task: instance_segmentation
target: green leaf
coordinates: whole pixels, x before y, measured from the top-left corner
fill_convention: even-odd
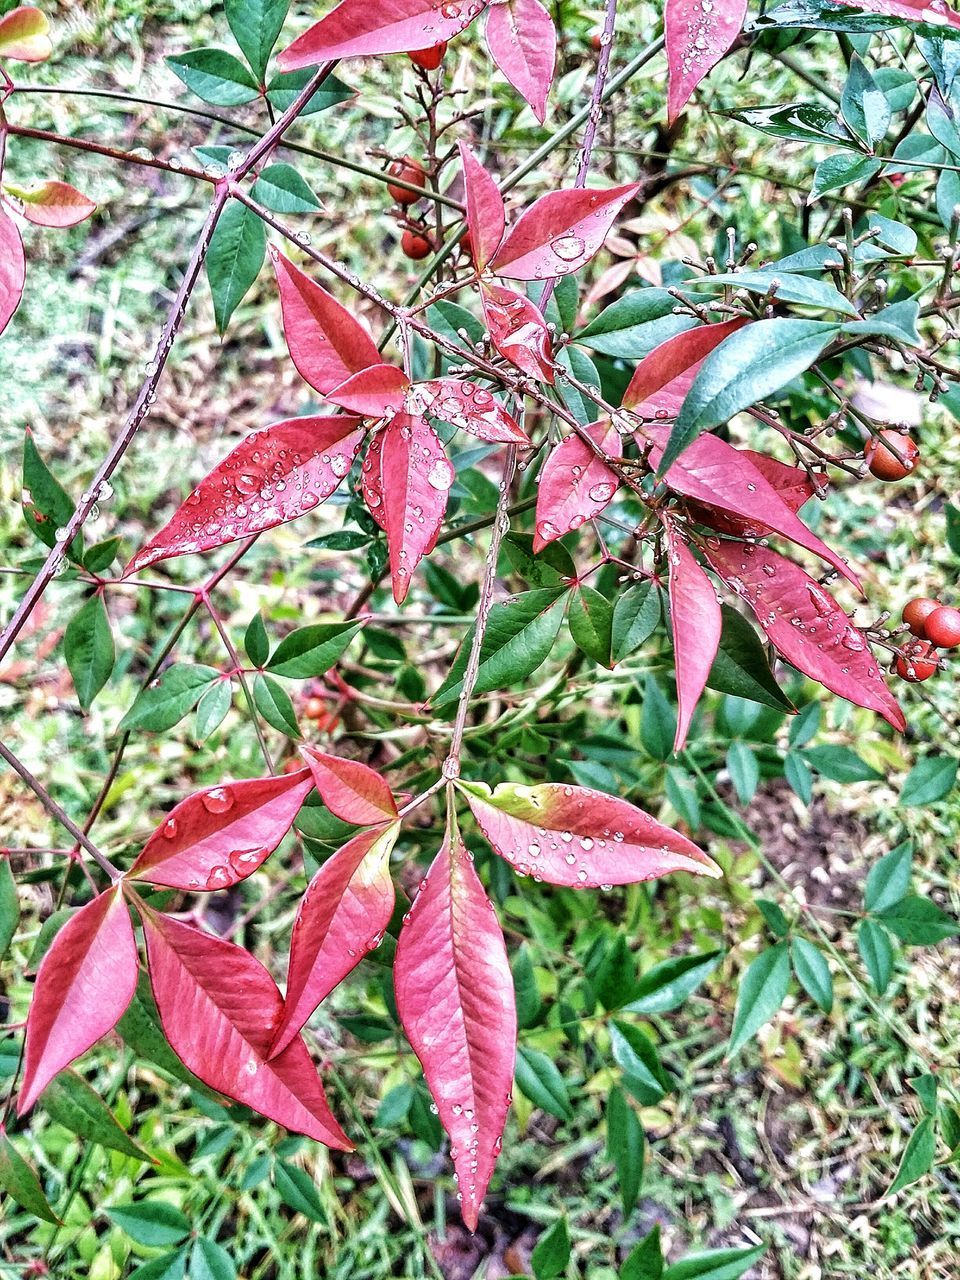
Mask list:
[[[264,225],[254,212],[238,201],[232,201],[227,204],[212,235],[206,259],[206,271],[212,294],[216,324],[219,333],[223,335],[234,311],[256,279],[264,259],[266,248],[266,235]]]
[[[947,542],[954,555],[960,558],[960,508],[948,502],[945,506]]]
[[[195,737],[198,742],[203,742],[220,726],[227,714],[232,703],[233,692],[231,680],[225,679],[216,682],[202,695],[197,707],[195,727]]]
[[[361,622],[351,621],[337,624],[316,624],[293,631],[281,641],[266,666],[272,674],[286,678],[303,679],[322,676],[333,667],[345,651],[362,626]]]
[[[627,293],[607,307],[575,336],[575,341],[586,345],[603,354],[626,359],[640,359],[661,342],[698,324],[693,316],[677,316],[673,314],[678,301],[666,289],[646,288]]]
[[[266,664],[270,650],[269,641],[262,615],[258,613],[252,617],[244,633],[243,645],[246,654],[252,664],[257,667],[261,667]]]
[[[925,1115],[912,1133],[905,1147],[895,1176],[886,1194],[891,1196],[920,1179],[932,1168],[936,1155],[936,1136],[933,1116]]]
[[[794,973],[806,993],[828,1015],[832,1010],[834,996],[832,975],[826,959],[818,948],[807,939],[800,937],[794,937],[791,942],[791,955]]]
[[[655,1225],[648,1235],[633,1249],[620,1270],[620,1280],[662,1280],[664,1266],[659,1225]]]
[[[83,566],[91,573],[102,573],[111,566],[118,556],[121,539],[118,535],[92,545],[83,555]]]
[[[759,295],[766,295],[775,281],[777,286],[774,296],[778,301],[795,303],[839,312],[854,317],[859,315],[853,304],[832,284],[800,275],[794,275],[778,270],[775,264],[754,270],[699,277],[688,282],[684,287],[720,289],[730,286],[743,289]]]
[[[899,801],[902,806],[907,807],[927,806],[944,799],[956,784],[958,768],[958,760],[954,757],[940,755],[927,757],[919,761],[910,771],[901,790]]]
[[[552,1059],[542,1052],[521,1045],[517,1050],[516,1069],[516,1084],[527,1098],[537,1106],[561,1120],[572,1120],[573,1114],[566,1085]]]
[[[866,919],[860,922],[857,932],[857,943],[861,958],[877,995],[883,995],[889,985],[893,970],[894,952],[888,933],[872,920]]]
[[[710,1250],[689,1255],[664,1270],[662,1280],[739,1280],[766,1251],[766,1245],[751,1247]]]
[[[588,586],[579,586],[571,596],[568,617],[568,624],[571,636],[579,649],[590,658],[604,667],[612,668],[614,664],[612,656],[612,629],[613,607],[606,597]]]
[[[785,941],[761,952],[751,963],[740,980],[730,1043],[726,1056],[731,1059],[780,1009],[788,992],[790,977],[790,963],[788,947]]]
[[[812,204],[825,194],[841,190],[851,184],[864,182],[875,175],[881,167],[881,161],[874,157],[845,153],[841,153],[825,157],[816,167],[809,197],[807,203]]]
[[[960,926],[935,903],[927,898],[909,895],[884,911],[876,913],[878,919],[902,941],[910,945],[932,945],[960,933]]]
[[[281,214],[311,213],[321,209],[321,204],[305,180],[291,164],[277,163],[268,167],[261,172],[251,190],[251,196],[266,208]]]
[[[304,1169],[283,1161],[278,1161],[275,1168],[275,1183],[281,1199],[288,1206],[314,1222],[325,1224],[328,1220],[313,1179]]]
[[[117,1030],[123,1040],[138,1057],[157,1066],[173,1078],[182,1081],[203,1096],[212,1098],[218,1096],[188,1070],[170,1047],[163,1033],[147,976],[141,973],[133,999],[117,1025]]]
[[[790,924],[780,906],[775,902],[762,898],[757,898],[756,904],[768,927],[775,936],[781,938],[786,937],[789,932]]]
[[[159,1199],[145,1200],[109,1207],[105,1212],[123,1231],[139,1244],[153,1248],[179,1243],[189,1235],[192,1228],[190,1220],[170,1203]]]
[[[638,980],[635,998],[625,1007],[625,1011],[642,1014],[664,1013],[677,1009],[716,968],[725,953],[721,949],[709,952],[668,959],[657,964]]]
[[[225,0],[225,14],[232,33],[258,81],[262,81],[269,58],[278,38],[288,11],[290,0]]]
[[[129,1275],[129,1280],[184,1280],[188,1255],[187,1248],[182,1248],[153,1259],[136,1268]]]
[[[172,728],[196,705],[203,691],[220,678],[220,673],[211,667],[184,663],[177,663],[172,665],[156,680],[139,694],[118,726],[118,733],[138,729],[157,732]]]
[[[754,322],[731,334],[705,359],[683,403],[659,468],[661,476],[686,447],[703,432],[728,421],[737,413],[778,391],[812,365],[840,330],[838,325],[806,320],[774,318]]]
[[[109,678],[115,663],[115,648],[109,619],[102,595],[98,592],[88,599],[67,625],[64,636],[64,654],[81,707],[85,712]]]
[[[21,1155],[5,1133],[0,1130],[0,1188],[14,1200],[35,1217],[53,1224],[58,1224],[59,1220],[49,1204],[36,1172]]]
[[[204,1237],[199,1237],[195,1240],[191,1254],[188,1275],[188,1280],[236,1280],[237,1272],[232,1258],[222,1247],[213,1241]]]
[[[240,60],[226,50],[207,47],[164,58],[167,65],[189,89],[204,101],[217,106],[235,106],[247,103],[258,96],[257,83]]]
[[[267,99],[276,110],[282,112],[287,110],[315,73],[315,67],[307,67],[299,70],[278,74],[272,77],[267,86]],[[302,117],[322,111],[354,97],[355,91],[331,74],[311,97],[301,113]]]
[[[865,143],[874,145],[884,137],[890,124],[891,114],[890,104],[859,56],[853,54],[846,83],[841,98],[841,113],[845,122]]]
[[[770,136],[811,143],[826,143],[856,151],[858,145],[854,137],[838,118],[835,108],[829,108],[809,103],[798,103],[781,106],[763,107],[724,113]]]
[[[19,925],[20,913],[19,896],[8,857],[0,854],[0,961],[5,956]]]
[[[835,782],[850,783],[860,781],[876,781],[881,779],[882,775],[870,766],[851,748],[840,745],[824,745],[826,746],[808,748],[805,753],[805,759],[816,771]]]
[[[541,1013],[542,1003],[528,949],[524,943],[516,953],[511,967],[513,976],[516,1000],[518,1026],[522,1029],[535,1025]]]
[[[24,517],[32,532],[49,548],[61,545],[56,536],[58,530],[66,527],[76,510],[73,501],[52,474],[36,448],[32,434],[28,429],[24,436],[22,483]],[[82,536],[77,534],[65,553],[72,560],[79,561],[82,555]]]
[[[941,1104],[939,1110],[939,1121],[940,1135],[952,1154],[960,1145],[960,1110],[953,1105]]]
[[[560,628],[567,590],[559,588],[542,588],[510,597],[493,605],[481,646],[478,675],[474,690],[475,696],[506,687],[528,676],[549,657]],[[468,630],[447,676],[431,701],[436,710],[459,699],[476,625]]]
[[[672,1090],[672,1083],[664,1071],[653,1042],[640,1026],[614,1019],[610,1026],[611,1049],[615,1060],[623,1072],[623,1084],[643,1106],[652,1105],[658,1102]]]
[[[804,804],[809,805],[812,799],[813,783],[812,774],[801,754],[795,751],[789,751],[784,758],[784,775],[791,788]]]
[[[282,686],[268,675],[259,674],[254,678],[253,691],[253,700],[257,710],[268,724],[282,733],[293,738],[301,737],[296,715],[291,699]]]
[[[563,368],[569,370],[578,381],[599,390],[601,385],[600,376],[593,362],[586,354],[575,347],[562,347],[557,357],[558,364]],[[565,405],[578,421],[585,426],[596,421],[599,415],[599,409],[595,402],[584,395],[561,376],[557,377],[556,386]]]
[[[130,1138],[97,1092],[74,1071],[66,1070],[59,1073],[41,1094],[41,1104],[51,1119],[81,1138],[146,1163],[154,1163],[151,1155]]]
[[[652,675],[648,675],[645,684],[641,714],[640,735],[642,745],[653,758],[664,761],[672,754],[676,731],[676,718],[674,710],[667,701],[656,680]]]
[[[934,1073],[926,1073],[910,1079],[909,1083],[920,1098],[925,1111],[931,1116],[935,1116],[937,1112],[938,1078]]]
[[[755,753],[748,745],[735,739],[730,745],[726,754],[726,766],[741,804],[747,805],[755,794],[760,778],[759,767]]]
[[[917,327],[920,311],[919,303],[912,298],[898,303],[887,306],[857,322],[847,322],[842,327],[843,333],[856,337],[866,337],[873,336],[890,337],[911,346],[920,346],[922,339]]]
[[[667,768],[664,784],[664,793],[666,798],[693,832],[702,825],[702,815],[696,777],[684,769],[672,765]]]
[[[535,555],[532,550],[533,536],[528,534],[510,533],[503,539],[502,550],[505,558],[512,570],[529,586],[540,588],[564,588],[568,579],[576,578],[576,568],[570,554],[560,542],[552,542]]]
[[[870,869],[867,876],[864,894],[864,906],[867,911],[881,912],[902,900],[909,891],[912,869],[913,845],[911,841],[904,841],[893,850],[879,859]]]
[[[645,1140],[644,1131],[636,1114],[620,1088],[614,1086],[609,1093],[606,1111],[606,1126],[607,1156],[616,1169],[625,1219],[630,1216],[637,1202],[643,1178]]]
[[[568,275],[558,278],[550,303],[555,306],[560,324],[560,329],[568,334],[573,332],[576,322],[579,299],[579,286],[576,277],[572,275]]]
[[[566,1270],[571,1254],[571,1244],[565,1217],[561,1217],[539,1239],[531,1254],[531,1266],[536,1280],[555,1280]]]
[[[814,700],[800,709],[797,715],[790,723],[788,734],[788,739],[791,747],[801,747],[815,737],[819,729],[822,712],[820,703]]]
[[[633,584],[619,594],[614,604],[611,632],[611,650],[614,663],[618,663],[635,651],[653,634],[660,622],[662,609],[660,592],[650,581]]]

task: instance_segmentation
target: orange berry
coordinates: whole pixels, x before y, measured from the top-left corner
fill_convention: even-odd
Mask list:
[[[318,720],[326,714],[326,704],[324,700],[317,696],[312,696],[307,699],[304,713],[309,719]]]
[[[408,56],[414,64],[424,70],[434,70],[439,67],[443,59],[447,46],[445,42],[441,42],[431,47],[423,50],[409,52]]]
[[[873,436],[865,446],[864,455],[871,473],[877,478],[883,481],[894,481],[903,479],[914,470],[919,458],[919,448],[908,434],[890,429],[884,429],[879,434],[879,440]]]
[[[419,163],[409,157],[405,157],[390,164],[388,171],[389,175],[404,182],[423,187],[425,180],[425,171]],[[388,194],[400,205],[410,205],[420,198],[416,193],[393,183],[387,183]]]
[[[895,660],[894,669],[897,675],[911,683],[925,681],[938,671],[939,657],[936,649],[927,641],[917,641],[902,652]]]
[[[932,612],[940,607],[940,602],[931,598],[918,597],[909,601],[902,611],[902,620],[914,635],[922,639],[930,638],[926,635],[925,628],[926,620]]]
[[[428,256],[431,251],[431,242],[418,232],[408,229],[403,232],[401,240],[401,250],[408,258],[419,260]]]
[[[925,631],[927,639],[934,645],[943,648],[953,648],[960,644],[960,609],[948,606],[939,606],[930,613],[925,622]]]

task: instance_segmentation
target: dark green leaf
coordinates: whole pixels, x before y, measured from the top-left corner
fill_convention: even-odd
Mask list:
[[[73,501],[52,474],[36,448],[32,433],[28,430],[24,437],[23,464],[23,509],[26,522],[35,535],[47,546],[52,548],[61,544],[56,535],[59,530],[66,527],[75,510]],[[82,536],[77,534],[66,553],[71,560],[78,561],[82,555]]]
[[[633,1249],[620,1270],[620,1280],[662,1280],[664,1265],[660,1235],[660,1228],[657,1224],[644,1239]]]
[[[766,1244],[754,1247],[711,1250],[688,1255],[666,1269],[663,1273],[663,1280],[739,1280],[766,1251]]]
[[[893,850],[879,859],[869,870],[865,886],[864,904],[867,911],[881,912],[897,903],[906,896],[909,891],[912,869],[913,843],[905,840]]]
[[[812,774],[803,757],[797,751],[789,751],[784,758],[784,774],[787,781],[795,793],[806,805],[810,804],[812,797]]]
[[[268,60],[280,33],[289,7],[289,0],[225,0],[226,17],[232,33],[258,80],[262,81]]]
[[[791,954],[794,972],[807,995],[826,1013],[830,1013],[833,1006],[833,982],[831,973],[826,959],[817,947],[808,940],[801,937],[794,937],[791,942]]]
[[[560,542],[552,542],[535,555],[532,549],[533,535],[510,533],[504,538],[502,546],[504,557],[513,571],[529,586],[539,588],[563,587],[568,579],[576,578],[576,568],[568,551]]]
[[[252,618],[245,631],[243,643],[245,651],[251,663],[258,668],[265,665],[269,656],[269,641],[262,616],[258,613]]]
[[[728,1058],[734,1056],[780,1009],[788,992],[790,976],[790,962],[787,944],[782,942],[761,952],[751,963],[740,980],[730,1044],[727,1053]]]
[[[659,760],[666,760],[673,750],[676,730],[676,718],[674,710],[666,700],[656,680],[652,675],[648,675],[644,687],[644,695],[641,714],[640,737],[643,745],[650,755]]]
[[[277,74],[268,82],[267,99],[275,109],[282,112],[287,110],[315,73],[316,68],[308,67],[300,70]],[[300,115],[307,116],[327,109],[355,96],[355,91],[331,74],[311,97]]]
[[[882,775],[870,766],[851,748],[840,745],[827,745],[819,747],[811,747],[806,750],[804,758],[818,772],[835,782],[850,783],[860,781],[876,781],[881,779]]]
[[[614,665],[611,651],[612,645],[612,630],[613,606],[603,595],[588,586],[578,586],[571,596],[568,617],[568,624],[572,638],[582,652],[599,664],[608,668]]]
[[[866,337],[873,336],[890,337],[909,346],[920,346],[921,336],[917,327],[920,311],[919,303],[912,298],[886,307],[859,321],[845,323],[842,327],[844,333],[856,337]]]
[[[599,409],[595,402],[585,395],[560,375],[557,379],[556,386],[564,403],[580,424],[586,425],[595,422],[599,415]],[[599,390],[601,383],[600,376],[593,362],[586,354],[575,347],[568,346],[561,349],[557,357],[558,364],[563,368],[569,370],[578,381]]]
[[[259,175],[251,190],[251,196],[266,208],[281,214],[312,213],[321,208],[321,204],[302,176],[292,165],[285,163],[276,163],[263,170]]]
[[[52,1119],[79,1137],[140,1161],[153,1163],[152,1157],[128,1136],[97,1092],[81,1077],[70,1069],[58,1074],[41,1095],[41,1105]]]
[[[960,507],[950,503],[945,503],[947,543],[955,556],[960,557]]]
[[[841,97],[841,113],[846,124],[867,144],[874,145],[884,137],[890,124],[891,110],[887,99],[859,56],[855,54],[851,60],[846,83]]]
[[[880,912],[876,913],[879,920],[902,941],[910,945],[932,945],[960,933],[960,926],[935,903],[929,899],[911,895]]]
[[[781,938],[786,937],[790,928],[789,922],[780,906],[775,902],[762,898],[757,898],[756,904],[767,925],[775,936]]]
[[[796,141],[830,144],[856,150],[857,142],[838,118],[835,110],[806,102],[783,106],[763,107],[726,113],[732,118],[740,121],[769,135]]]
[[[875,157],[844,153],[827,156],[816,166],[808,203],[813,203],[823,195],[840,190],[852,184],[864,182],[875,175],[881,167],[881,161]]]
[[[645,1139],[643,1129],[637,1116],[621,1088],[613,1087],[609,1094],[606,1112],[607,1156],[616,1169],[625,1219],[629,1217],[636,1204],[643,1177]]]
[[[139,729],[157,732],[172,728],[195,706],[204,690],[220,677],[220,673],[211,667],[182,663],[172,665],[156,680],[140,693],[118,726],[118,733]]]
[[[135,1268],[129,1275],[129,1280],[184,1280],[188,1255],[187,1248],[182,1248],[153,1259]]]
[[[715,969],[724,955],[722,950],[668,959],[656,965],[639,979],[636,997],[625,1007],[625,1011],[643,1014],[664,1013],[678,1008]]]
[[[336,624],[316,624],[296,630],[282,640],[267,664],[267,668],[272,674],[288,678],[302,679],[322,676],[335,665],[360,629],[363,623],[350,621]]]
[[[206,271],[212,294],[216,324],[219,333],[223,335],[233,313],[259,274],[266,252],[266,237],[264,225],[254,212],[238,201],[231,201],[226,207],[217,224],[211,239],[206,259]]]
[[[650,581],[644,581],[630,586],[619,594],[614,604],[611,632],[611,648],[614,662],[618,663],[631,654],[652,635],[660,621],[662,608],[660,592]]]
[[[697,322],[693,316],[677,316],[673,314],[678,302],[666,289],[650,288],[629,292],[608,306],[576,336],[575,341],[586,345],[603,354],[628,359],[640,359],[661,342],[694,326]]]
[[[615,1020],[610,1025],[611,1047],[614,1059],[623,1072],[623,1084],[643,1106],[652,1105],[661,1100],[672,1088],[670,1079],[664,1071],[653,1042],[640,1026]]]
[[[5,956],[18,927],[20,916],[19,896],[8,857],[0,855],[0,961]]]
[[[958,768],[958,760],[954,757],[939,755],[924,758],[913,767],[905,780],[899,799],[902,806],[916,807],[927,806],[942,800],[949,794],[956,784]]]
[[[233,690],[230,679],[215,682],[201,697],[197,707],[195,729],[195,735],[198,742],[204,742],[220,725],[226,716],[232,703]]]
[[[927,1073],[910,1079],[909,1083],[920,1098],[925,1111],[931,1116],[935,1116],[937,1112],[938,1078],[934,1073]]]
[[[551,1226],[548,1231],[541,1236],[531,1254],[531,1266],[536,1280],[554,1280],[566,1270],[571,1254],[571,1244],[566,1219],[562,1217]]]
[[[111,566],[118,556],[121,540],[120,536],[113,536],[88,548],[83,557],[83,565],[91,573],[102,573]]]
[[[821,717],[821,707],[819,702],[811,702],[800,709],[796,717],[790,722],[788,738],[791,747],[801,747],[811,740],[818,733]]]
[[[204,1237],[200,1237],[195,1240],[191,1255],[188,1276],[190,1280],[236,1280],[237,1272],[231,1256],[219,1245],[213,1241]]]
[[[741,804],[747,805],[755,794],[760,778],[759,766],[755,754],[748,745],[736,739],[730,745],[726,754],[726,766]]]
[[[49,1204],[36,1173],[19,1152],[4,1132],[0,1131],[0,1189],[35,1217],[50,1223],[57,1224],[59,1220]]]
[[[253,699],[257,710],[270,726],[292,738],[297,738],[301,736],[295,711],[290,697],[279,683],[268,675],[258,674],[253,682]]]
[[[275,1181],[278,1192],[283,1202],[291,1208],[313,1221],[320,1223],[327,1223],[327,1217],[313,1179],[303,1168],[278,1160],[275,1170]]]
[[[205,102],[220,106],[237,106],[250,101],[258,95],[257,83],[240,60],[228,52],[217,48],[201,48],[165,58],[166,63],[184,84]]]
[[[886,1194],[891,1196],[920,1179],[932,1168],[936,1155],[936,1136],[933,1117],[925,1114],[911,1135],[904,1149],[897,1172]]]
[[[527,1098],[542,1109],[562,1120],[572,1120],[573,1114],[565,1082],[551,1059],[544,1053],[521,1045],[518,1049],[516,1063],[516,1084]]]
[[[688,287],[719,289],[730,286],[741,288],[762,296],[769,292],[773,283],[778,282],[774,296],[779,301],[796,303],[839,312],[854,317],[859,314],[851,302],[831,284],[799,275],[792,275],[777,269],[776,264],[760,269],[700,277],[690,281]]]
[[[156,1248],[178,1243],[191,1233],[191,1221],[170,1203],[159,1199],[145,1200],[109,1207],[105,1212],[123,1231],[139,1244],[149,1247]]]
[[[522,945],[515,955],[512,965],[512,971],[515,989],[518,1025],[522,1029],[535,1025],[540,1015],[542,1003],[527,945]]]
[[[99,592],[89,597],[67,625],[64,636],[64,654],[81,707],[86,711],[109,678],[115,663],[115,648],[109,619],[102,596]]]
[[[859,924],[857,932],[857,943],[860,954],[875,991],[879,995],[884,995],[892,976],[894,956],[893,948],[888,933],[871,919],[865,919]]]

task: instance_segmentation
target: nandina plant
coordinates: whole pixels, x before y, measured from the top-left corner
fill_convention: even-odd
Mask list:
[[[715,789],[695,758],[708,688],[790,716],[813,705],[796,673],[904,732],[911,707],[901,685],[938,675],[960,632],[949,583],[890,628],[887,602],[856,622],[833,584],[862,596],[860,566],[816,534],[806,513],[843,477],[899,483],[923,470],[923,441],[856,404],[850,379],[866,369],[909,375],[933,401],[956,379],[945,346],[957,320],[955,187],[959,151],[945,57],[960,26],[955,14],[896,2],[785,5],[749,20],[745,3],[666,1],[662,36],[637,55],[617,48],[617,0],[606,0],[588,98],[565,131],[584,130],[571,181],[532,196],[509,194],[556,138],[510,174],[451,86],[446,62],[481,35],[495,64],[541,123],[547,118],[557,56],[555,23],[538,0],[491,3],[343,0],[299,35],[276,0],[228,0],[225,17],[240,52],[188,48],[168,59],[185,90],[222,109],[262,100],[264,127],[198,149],[198,165],[19,124],[31,64],[51,54],[46,16],[35,8],[9,9],[0,21],[0,165],[26,140],[77,148],[125,171],[146,165],[205,186],[210,206],[131,412],[78,500],[60,487],[28,431],[23,452],[23,521],[48,550],[2,632],[0,659],[24,636],[42,602],[76,582],[85,595],[65,626],[62,651],[84,714],[116,673],[110,605],[117,592],[185,590],[191,611],[156,655],[120,724],[99,802],[80,826],[7,745],[0,754],[70,837],[90,890],[51,940],[37,971],[14,1096],[21,1119],[77,1058],[131,1014],[157,1019],[178,1060],[204,1085],[296,1133],[346,1152],[358,1137],[332,1110],[304,1033],[317,1009],[364,958],[392,938],[394,1007],[445,1130],[464,1223],[475,1230],[502,1147],[517,1067],[518,1022],[511,959],[491,893],[504,865],[535,883],[588,893],[665,877],[722,876],[683,787]],[[821,213],[818,233],[776,255],[727,233],[722,265],[713,247],[599,309],[587,288],[619,230],[643,206],[644,178],[612,184],[595,148],[608,100],[665,48],[668,76],[663,136],[709,101],[705,78],[725,55],[743,62],[815,29],[854,34],[880,29],[914,33],[929,134],[920,133],[904,82],[851,55],[838,111],[784,103],[732,111],[744,126],[831,152],[811,168],[808,199]],[[193,294],[205,271],[221,335],[268,257],[288,355],[320,409],[258,427],[222,457],[165,521],[148,516],[135,546],[118,536],[88,546],[84,529],[145,422]],[[400,299],[317,248],[291,218],[319,207],[308,177],[311,146],[285,152],[304,118],[345,99],[351,60],[407,57],[416,92],[402,110],[426,145],[423,155],[382,156],[404,255],[426,263],[410,296]],[[333,499],[345,500],[346,522],[325,544],[361,565],[366,580],[340,618],[293,628],[276,641],[258,614],[243,634],[244,661],[214,601],[253,544]],[[566,772],[548,757],[556,714],[576,723],[566,684],[586,664],[600,678],[668,646],[674,700],[647,682],[643,743],[676,778],[669,824],[621,794],[609,769]],[[136,850],[103,848],[95,822],[132,736],[171,734],[195,708],[200,739],[237,714],[250,718],[263,749],[262,777],[223,777],[162,811],[149,793],[128,797],[156,826]],[[319,809],[343,839],[318,865],[297,905],[283,992],[256,955],[204,926],[200,903],[247,880]],[[783,1003],[792,974],[817,1005],[832,1004],[832,976],[823,951],[771,908],[773,937],[741,982],[730,1051],[737,1052]],[[0,231],[0,327],[16,324],[35,227],[68,228],[95,212],[93,200],[55,177],[25,186],[4,176]],[[462,615],[442,670],[413,668],[386,691],[347,652],[385,646],[376,624],[417,625],[409,602]],[[898,896],[868,899],[860,952],[878,994],[889,980],[891,931],[905,941],[936,941],[955,929],[931,901],[910,924],[876,921],[908,898],[906,881]],[[629,1213],[636,1199],[637,1118],[620,1091],[610,1098],[611,1145]],[[363,733],[389,732],[391,720],[418,727],[418,746],[386,769],[361,760]],[[217,666],[181,660],[176,647],[195,614],[212,622],[226,655]],[[927,161],[941,173],[934,216],[922,192],[891,207],[884,184]],[[652,1043],[619,1030],[618,1065],[667,1089]],[[432,851],[410,900],[394,886],[412,825]],[[35,1212],[40,1186],[14,1150],[1,1182]],[[756,759],[741,750],[727,758],[736,791],[747,800]],[[786,777],[809,800],[810,769],[799,732]],[[903,1172],[902,1186],[933,1164],[932,1121]],[[463,519],[464,474],[482,462],[479,514]],[[296,704],[312,681],[306,712],[324,746],[304,741]],[[459,540],[455,575],[437,562],[437,548]],[[503,697],[503,724],[483,725],[491,696]],[[532,678],[562,652],[558,673],[539,686]],[[912,213],[939,254],[919,248]]]

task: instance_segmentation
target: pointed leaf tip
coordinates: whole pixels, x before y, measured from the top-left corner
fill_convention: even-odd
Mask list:
[[[300,750],[309,767],[313,781],[326,807],[336,816],[354,825],[373,825],[380,824],[397,816],[396,804],[389,786],[377,772],[363,763],[324,753],[313,747],[305,745]]]

